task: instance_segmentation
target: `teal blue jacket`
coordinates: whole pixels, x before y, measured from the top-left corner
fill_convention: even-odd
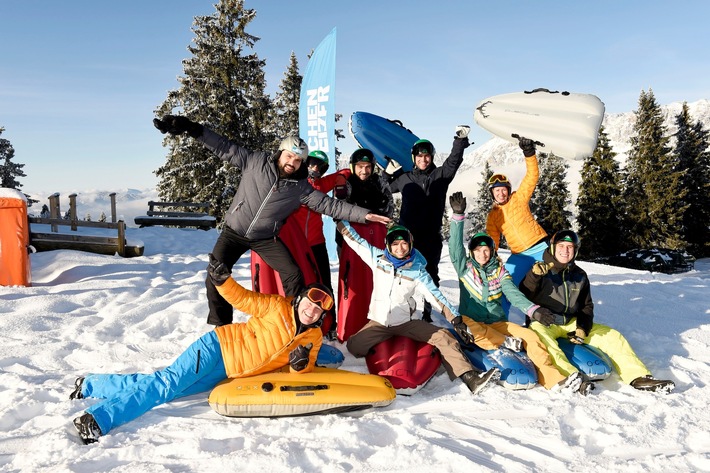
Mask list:
[[[488,263],[483,267],[472,258],[467,255],[463,239],[464,220],[462,215],[454,214],[450,223],[449,254],[459,279],[460,296],[459,313],[469,317],[478,322],[487,324],[508,320],[507,315],[503,309],[501,303],[503,295],[517,308],[530,317],[539,306],[526,298],[515,285],[510,275],[501,263],[495,252]]]

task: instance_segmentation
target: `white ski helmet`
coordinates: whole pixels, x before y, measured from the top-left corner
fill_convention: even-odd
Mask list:
[[[291,135],[292,136],[288,136],[282,140],[279,146],[279,151],[283,150],[287,150],[294,153],[302,158],[303,162],[305,162],[308,156],[309,151],[308,146],[300,137]]]

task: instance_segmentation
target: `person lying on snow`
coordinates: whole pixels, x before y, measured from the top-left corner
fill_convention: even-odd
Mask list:
[[[561,316],[559,321],[555,316],[540,318],[531,322],[529,327],[537,333],[552,357],[553,362],[563,374],[570,375],[578,370],[571,364],[559,347],[557,339],[564,336],[577,345],[586,343],[603,351],[611,360],[622,381],[639,390],[669,393],[676,387],[671,380],[659,380],[652,377],[650,372],[637,356],[628,342],[622,334],[607,326],[593,322],[594,310],[590,289],[590,283],[586,272],[576,265],[575,261],[581,243],[578,236],[573,230],[564,230],[553,234],[549,248],[543,253],[543,261],[535,263],[520,284],[521,291],[532,301],[551,310],[556,315]]]
[[[421,311],[416,311],[415,292],[439,307],[450,322],[460,317],[455,308],[447,301],[426,270],[426,260],[413,246],[412,234],[404,227],[396,225],[387,232],[385,251],[368,244],[345,220],[336,226],[346,242],[373,271],[373,291],[368,312],[368,323],[348,340],[346,346],[349,352],[357,357],[365,357],[376,344],[395,336],[404,336],[419,342],[425,342],[436,347],[440,352],[443,364],[451,380],[459,377],[474,395],[491,383],[500,379],[500,372],[496,367],[483,373],[470,364],[456,339],[447,329],[436,326],[423,320]]]
[[[154,407],[178,398],[210,390],[226,378],[243,378],[273,371],[289,365],[292,372],[305,373],[313,370],[322,342],[321,324],[324,315],[333,305],[333,293],[322,284],[312,283],[294,298],[254,292],[241,287],[232,277],[228,268],[211,254],[207,274],[221,294],[234,308],[252,316],[246,322],[223,325],[204,335],[191,345],[168,367],[150,374],[91,374],[77,378],[70,399],[96,398],[102,400],[87,409],[84,414],[72,420],[84,444],[95,442],[112,429],[138,417]]]
[[[536,368],[539,383],[547,389],[573,391],[586,395],[590,386],[589,382],[583,378],[581,373],[575,372],[565,376],[557,369],[545,347],[536,333],[515,323],[510,322],[502,306],[503,295],[517,308],[535,320],[545,317],[553,317],[552,313],[547,309],[529,301],[520,291],[498,257],[493,239],[487,234],[482,232],[474,235],[468,245],[470,256],[466,255],[463,242],[464,216],[466,208],[466,199],[461,192],[456,192],[449,199],[453,212],[450,224],[449,254],[458,276],[460,289],[459,310],[465,327],[460,327],[459,332],[468,330],[473,336],[473,343],[486,350],[505,348],[518,352],[524,348]]]

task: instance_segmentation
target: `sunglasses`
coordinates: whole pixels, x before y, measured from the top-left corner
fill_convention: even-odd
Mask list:
[[[333,306],[334,301],[332,297],[326,292],[318,288],[313,287],[309,289],[306,295],[310,301],[318,305],[325,311],[330,310]]]
[[[489,178],[488,183],[491,184],[500,183],[504,184],[509,183],[509,181],[505,175],[499,174],[494,174]]]

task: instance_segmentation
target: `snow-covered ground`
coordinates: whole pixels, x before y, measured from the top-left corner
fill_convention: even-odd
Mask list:
[[[242,471],[281,472],[429,471],[505,471],[516,472],[619,471],[629,472],[710,471],[710,303],[710,260],[698,260],[695,271],[674,275],[656,274],[582,262],[591,279],[598,321],[620,329],[656,376],[675,380],[678,389],[669,396],[640,392],[620,383],[616,374],[599,384],[590,397],[550,393],[539,386],[529,391],[511,391],[497,385],[474,398],[460,381],[450,382],[442,372],[413,397],[399,397],[388,407],[350,414],[273,419],[238,419],[219,416],[208,407],[205,393],[160,406],[135,421],[116,428],[94,445],[82,446],[71,423],[93,400],[68,401],[75,377],[91,372],[146,372],[167,365],[193,341],[212,327],[205,324],[207,309],[204,284],[207,255],[217,238],[217,231],[153,228],[128,228],[128,240],[145,243],[145,256],[131,259],[71,251],[54,251],[31,255],[33,287],[0,287],[0,471],[145,472]],[[452,266],[446,254],[441,264],[442,290],[455,302],[458,290]],[[244,257],[233,273],[240,283],[249,286],[249,258]],[[347,353],[343,369],[366,372],[365,362],[353,357]]]

